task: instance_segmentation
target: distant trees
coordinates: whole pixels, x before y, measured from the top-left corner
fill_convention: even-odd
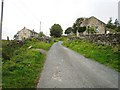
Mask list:
[[[116,26],[112,23],[112,19],[111,17],[106,26],[108,28],[114,29],[115,27]]]
[[[41,37],[46,35],[42,32],[41,31],[38,35],[38,37]]]
[[[73,30],[72,27],[68,27],[65,31],[65,34],[69,34],[72,33]]]
[[[9,36],[7,36],[7,41],[9,41]]]
[[[74,23],[72,27],[73,29],[72,33],[73,32],[75,34],[76,34],[78,27],[76,23]]]
[[[106,26],[106,27],[112,29],[116,32],[120,32],[120,24],[116,18],[113,24],[112,22],[112,18],[111,17]]]
[[[119,26],[119,22],[116,18],[114,24],[116,27]]]
[[[82,21],[83,23],[84,18],[78,18],[75,22],[75,24],[74,22],[72,27],[68,27],[65,31],[65,34],[70,34],[71,33],[76,34],[78,30],[79,33],[83,33],[86,29],[86,26],[81,27]]]
[[[13,38],[15,40],[19,39],[18,38],[18,34],[15,34]]]
[[[54,24],[50,29],[50,36],[59,37],[63,34],[63,32],[62,27],[58,24]]]

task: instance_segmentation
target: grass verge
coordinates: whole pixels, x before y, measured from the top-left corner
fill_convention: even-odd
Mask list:
[[[72,40],[74,41],[69,41],[63,42],[63,45],[81,54],[87,58],[89,58],[96,61],[100,62],[100,63],[115,69],[115,70],[120,72],[119,66],[120,64],[120,60],[119,62],[120,58],[119,56],[120,54],[120,47],[115,47],[113,48],[109,46],[104,45],[100,45],[88,42],[89,41],[81,40]]]
[[[8,41],[4,41],[2,42],[3,44],[3,50],[8,50],[8,54],[7,51],[3,51],[6,55],[10,55],[11,56],[9,60],[5,60],[7,59],[3,57],[3,62],[2,77],[3,81],[2,79],[3,86],[2,84],[3,89],[10,88],[35,88],[37,84],[40,74],[40,73],[42,70],[46,56],[41,53],[37,50],[34,49],[38,48],[46,50],[49,50],[50,46],[51,48],[52,43],[47,43],[34,40],[27,40],[23,45],[19,46],[13,45],[13,48],[12,45],[8,45],[6,42]],[[11,51],[5,48],[11,48],[12,51],[11,54],[9,52]],[[32,46],[32,48],[30,49],[27,47]],[[12,44],[11,40],[10,42],[9,40],[9,44]]]

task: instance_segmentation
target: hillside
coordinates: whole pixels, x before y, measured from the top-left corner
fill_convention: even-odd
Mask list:
[[[3,88],[35,88],[41,71],[42,71],[43,66],[46,56],[47,55],[43,54],[38,50],[36,49],[42,49],[47,51],[51,47],[52,43],[47,43],[35,40],[36,39],[29,39],[31,40],[26,40],[23,42],[13,41],[9,41],[3,40],[2,43],[2,53],[3,69],[2,73],[3,79]]]

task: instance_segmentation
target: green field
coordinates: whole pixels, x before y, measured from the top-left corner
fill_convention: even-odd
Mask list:
[[[38,48],[46,50],[49,50],[50,46],[51,48],[52,43],[47,43],[38,41],[34,39],[30,39],[32,40],[26,40],[23,44],[19,43],[18,45],[16,41],[9,41],[3,40],[2,43],[2,56],[3,54],[2,63],[3,61],[2,78],[3,88],[35,88],[37,84],[38,80],[40,76],[41,71],[42,71],[46,56],[47,55],[42,54],[40,51],[36,50]],[[32,46],[33,47],[29,49],[30,46]]]
[[[63,42],[63,45],[81,54],[86,57],[99,62],[100,63],[115,69],[116,71],[120,71],[119,67],[118,67],[120,64],[120,56],[119,58],[120,52],[120,47],[113,47],[113,48],[109,46],[96,44],[88,42],[89,41],[81,40],[74,40],[72,41],[67,41]]]

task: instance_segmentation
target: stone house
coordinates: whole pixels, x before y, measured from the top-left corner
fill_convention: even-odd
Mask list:
[[[95,32],[95,34],[105,34],[109,33],[109,29],[106,28],[106,24],[100,20],[93,16],[89,18],[84,18],[83,21],[82,21],[80,26],[82,26],[80,27],[86,26],[86,29],[83,33],[84,35],[91,34],[91,33],[87,31],[88,28],[93,28]],[[79,35],[77,31],[77,37]]]
[[[17,32],[17,33],[14,37],[14,39],[19,40],[27,39],[30,38],[34,37],[38,37],[38,33],[34,31],[34,28],[33,30],[27,29],[25,26],[23,29]]]

